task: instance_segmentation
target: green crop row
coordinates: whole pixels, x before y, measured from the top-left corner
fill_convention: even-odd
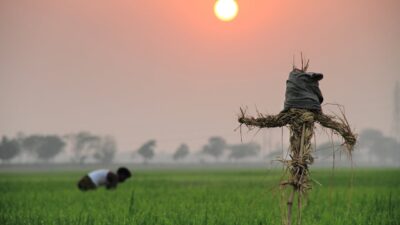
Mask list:
[[[66,224],[121,225],[125,224],[136,225],[225,225],[280,225],[287,195],[278,186],[282,171],[278,170],[233,170],[145,171],[135,171],[134,177],[121,185],[114,192],[102,189],[83,193],[76,188],[76,182],[83,173],[70,172],[60,173],[0,173],[0,225],[15,224],[52,224],[59,225]],[[311,170],[313,179],[318,182],[303,201],[302,225],[329,225],[334,224],[347,225],[400,225],[400,170],[370,170],[337,170],[332,174],[332,170]],[[296,208],[294,214],[296,219],[298,212]]]

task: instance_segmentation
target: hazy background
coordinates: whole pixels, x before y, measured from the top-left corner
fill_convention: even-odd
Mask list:
[[[247,106],[254,114],[256,105],[260,112],[277,113],[283,108],[285,82],[292,65],[292,57],[302,51],[311,61],[310,70],[324,73],[326,78],[320,83],[326,102],[339,103],[345,106],[348,119],[357,132],[369,128],[381,130],[386,136],[393,136],[394,92],[395,82],[400,80],[400,0],[339,0],[331,1],[309,0],[254,0],[238,1],[240,9],[238,17],[232,23],[218,21],[213,12],[214,0],[174,0],[158,1],[136,0],[67,0],[1,0],[0,8],[0,135],[15,136],[18,132],[62,135],[84,131],[115,137],[120,155],[137,149],[149,139],[157,140],[157,152],[172,153],[183,141],[194,151],[201,149],[211,135],[223,136],[229,143],[240,143],[240,134],[232,130],[237,126],[237,114],[240,106]],[[281,129],[263,132],[253,138],[254,134],[244,134],[245,141],[254,140],[265,148],[281,144]]]

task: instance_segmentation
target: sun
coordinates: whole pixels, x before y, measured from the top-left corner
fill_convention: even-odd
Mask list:
[[[214,11],[217,18],[223,21],[227,21],[225,22],[232,21],[237,16],[239,8],[237,2],[234,0],[217,0],[217,1],[214,6]]]

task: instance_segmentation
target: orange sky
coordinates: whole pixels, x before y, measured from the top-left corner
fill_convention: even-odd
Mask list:
[[[232,132],[236,125],[236,115],[239,106],[247,105],[253,110],[255,105],[263,112],[276,113],[282,109],[286,77],[291,67],[292,56],[302,51],[312,60],[310,70],[325,73],[321,86],[327,102],[344,104],[351,124],[358,130],[369,127],[381,129],[389,134],[391,130],[392,94],[395,80],[400,80],[398,69],[400,62],[400,2],[396,0],[339,0],[331,1],[309,0],[254,0],[238,1],[240,9],[237,19],[228,24],[216,19],[213,13],[214,1],[202,0],[133,1],[79,0],[60,1],[54,0],[2,0],[0,7],[0,134],[15,135],[18,131],[62,134],[84,130],[116,136],[121,151],[131,150],[150,138],[159,139],[159,150],[172,151],[184,140],[196,151],[212,135],[222,135],[232,142],[240,142],[239,134]]]

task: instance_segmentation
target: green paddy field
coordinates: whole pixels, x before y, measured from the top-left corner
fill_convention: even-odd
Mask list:
[[[276,225],[281,224],[281,202],[282,194],[278,185],[282,170],[248,169],[211,169],[163,170],[143,170],[135,171],[134,177],[113,191],[100,190],[83,193],[76,188],[76,181],[88,171],[72,172],[0,172],[0,225],[17,224],[41,224],[68,225],[75,224],[122,225],[126,224],[171,225]],[[332,177],[332,170],[311,170],[312,177],[322,185],[315,184],[304,205],[302,216],[302,224],[307,225],[319,224],[324,225],[332,224],[345,225],[400,225],[400,169],[374,169],[336,170]]]

